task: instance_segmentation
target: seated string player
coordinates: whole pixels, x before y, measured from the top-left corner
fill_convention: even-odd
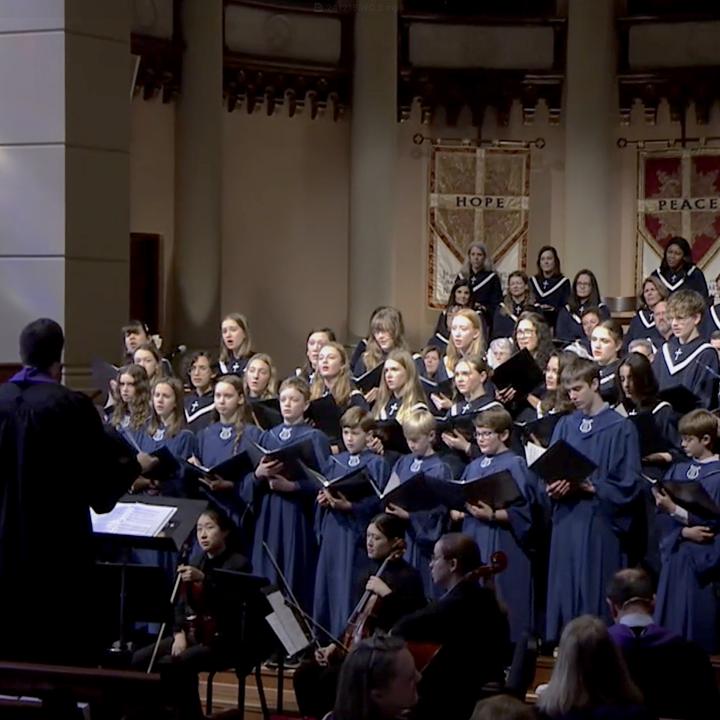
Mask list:
[[[167,687],[169,702],[177,711],[177,717],[183,720],[196,720],[203,717],[198,691],[198,672],[232,668],[249,672],[256,663],[265,659],[275,646],[269,628],[263,619],[266,609],[250,605],[243,623],[234,603],[224,596],[216,574],[217,569],[248,573],[251,568],[247,559],[233,550],[231,535],[235,528],[223,512],[216,510],[207,510],[198,517],[196,533],[201,555],[193,561],[179,566],[177,572],[182,583],[175,609],[172,635],[160,641],[153,670],[160,672]],[[137,670],[147,671],[153,658],[154,644],[136,652],[132,661]]]
[[[418,572],[403,559],[404,541],[407,526],[405,522],[391,515],[382,513],[375,516],[367,527],[366,540],[367,555],[371,565],[370,576],[366,575],[363,583],[356,588],[355,599],[360,600],[365,594],[370,593],[361,607],[359,602],[355,611],[347,616],[347,630],[339,640],[350,647],[354,644],[353,636],[356,626],[353,616],[366,608],[369,601],[374,597],[371,622],[364,627],[367,634],[389,630],[402,617],[424,606],[425,602],[422,581]],[[293,681],[299,709],[303,717],[321,718],[331,709],[335,700],[339,673],[346,656],[346,649],[333,640],[330,644],[317,649],[313,657],[303,662],[294,673]]]
[[[483,687],[489,683],[502,683],[509,646],[509,628],[507,618],[501,609],[493,590],[478,583],[481,574],[491,572],[491,567],[483,565],[477,544],[465,534],[449,533],[440,538],[435,545],[431,561],[432,579],[445,593],[437,601],[399,621],[391,632],[410,643],[433,644],[439,646],[438,654],[424,667],[419,687],[419,702],[414,716],[420,720],[435,720],[439,718],[469,718],[477,701],[481,698]]]

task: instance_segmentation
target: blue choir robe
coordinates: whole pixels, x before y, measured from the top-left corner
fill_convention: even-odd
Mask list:
[[[657,578],[660,571],[660,556],[656,517],[656,506],[650,483],[641,482],[641,501],[638,506],[638,531],[634,535],[639,544],[630,564],[641,564]],[[655,437],[660,438],[666,452],[670,454],[674,462],[680,461],[685,455],[681,448],[681,441],[678,429],[678,415],[667,401],[655,401],[650,406],[639,409],[630,406],[628,417],[636,415],[649,415],[652,419],[652,425]],[[670,464],[649,462],[642,458],[642,474],[652,478],[662,478]],[[639,437],[641,453],[644,439]]]
[[[588,613],[609,619],[605,601],[605,588],[615,572],[626,565],[626,555],[636,498],[640,490],[640,459],[637,432],[632,423],[607,407],[591,418],[578,410],[560,419],[553,433],[552,443],[563,440],[598,465],[588,479],[595,488],[595,494],[576,494],[552,503],[552,535],[550,549],[547,604],[546,640],[557,641],[565,624],[577,616]]]
[[[392,395],[380,413],[379,420],[387,420],[396,419],[398,411],[399,411],[402,404],[402,399]],[[423,402],[419,402],[412,406],[411,411],[419,410],[428,410],[427,404]]]
[[[196,434],[214,422],[215,418],[214,412],[214,394],[212,390],[202,395],[198,395],[194,392],[185,396],[184,401],[184,408],[186,424],[187,428]]]
[[[254,447],[253,443],[259,442],[262,432],[256,425],[246,425],[238,441],[235,425],[217,422],[210,425],[198,433],[196,444],[196,456],[202,465],[209,468],[227,460],[233,456]],[[235,484],[232,490],[216,492],[201,484],[200,490],[207,496],[211,504],[223,510],[239,528],[251,513],[245,513],[253,499],[253,473]]]
[[[287,493],[270,491],[267,482],[263,481],[255,486],[259,508],[256,522],[252,556],[252,566],[256,574],[267,577],[274,583],[279,583],[275,569],[263,546],[263,541],[269,547],[298,601],[305,611],[311,614],[314,587],[317,551],[313,525],[313,503],[317,489],[302,485],[298,491]],[[291,445],[309,437],[313,445],[317,467],[323,468],[330,455],[329,441],[323,433],[306,424],[288,425],[283,423],[262,434],[259,444],[269,450]]]
[[[433,335],[430,337],[426,343],[427,346],[432,346],[437,347],[440,351],[444,353],[447,347],[449,339],[449,328],[447,322],[447,311],[442,311],[438,317]]]
[[[170,451],[177,460],[187,460],[195,453],[196,443],[195,435],[187,429],[182,429],[172,437],[168,437],[164,427],[160,427],[155,433],[151,435],[147,426],[143,430],[134,434],[139,450],[151,454],[164,446]],[[176,475],[162,482],[160,486],[161,495],[168,496],[183,497],[187,495],[184,483],[184,472],[180,466]]]
[[[716,304],[709,307],[699,328],[700,336],[709,341],[712,333],[720,330],[720,304]]]
[[[569,279],[565,276],[561,274],[555,275],[548,277],[541,274],[529,277],[533,293],[539,304],[551,307],[558,311],[564,306],[570,293],[571,288]]]
[[[576,340],[581,340],[586,337],[582,326],[582,314],[587,309],[595,306],[598,310],[601,322],[610,318],[610,314],[606,305],[602,302],[598,305],[594,306],[586,302],[579,305],[576,309],[572,309],[569,304],[564,305],[559,311],[556,326],[556,330],[555,334],[558,339],[569,342]]]
[[[360,339],[356,345],[351,356],[349,361],[349,365],[352,371],[355,376],[362,374],[355,371],[355,369],[361,359],[363,354],[367,349],[367,339]]]
[[[525,460],[511,451],[507,450],[494,456],[482,456],[470,464],[463,475],[463,481],[473,480],[506,470],[511,474],[523,496],[522,500],[507,508],[509,525],[484,521],[476,518],[466,511],[462,526],[462,532],[475,540],[480,550],[483,561],[487,563],[495,551],[503,551],[507,557],[508,565],[506,570],[497,575],[495,584],[499,599],[508,607],[511,641],[515,642],[534,627],[531,554],[532,548],[532,507],[537,501],[537,484],[529,472]]]
[[[445,505],[439,505],[431,510],[411,513],[406,537],[407,547],[405,558],[421,575],[426,596],[429,598],[438,596],[434,589],[429,567],[435,543],[448,528],[449,508]],[[452,479],[451,471],[438,455],[434,454],[426,457],[418,457],[412,454],[399,457],[392,470],[397,475],[401,484],[422,471],[427,481],[440,484],[447,483]]]
[[[514,303],[509,303],[502,301],[495,310],[492,322],[492,339],[501,338],[512,338],[514,335],[514,331],[520,315],[524,310],[532,310],[534,309],[525,302],[518,304]]]
[[[651,275],[658,278],[667,289],[670,294],[680,289],[696,290],[707,301],[709,294],[706,279],[702,270],[693,264],[687,271],[682,271],[674,273],[669,271],[663,272],[660,267],[654,270]]]
[[[659,334],[656,329],[654,314],[649,308],[644,307],[639,309],[630,322],[628,329],[623,338],[623,349],[626,353],[629,344],[632,340],[639,339],[650,339],[657,350],[657,345],[651,338],[657,338]]]
[[[602,398],[611,405],[616,405],[620,399],[620,394],[617,386],[616,377],[618,368],[621,362],[620,358],[604,366],[600,366],[600,393]]]
[[[715,535],[713,542],[705,544],[695,543],[682,537],[682,529],[686,526],[680,520],[665,513],[658,513],[657,521],[660,537],[661,569],[657,592],[655,616],[657,623],[699,644],[711,655],[720,651],[719,625],[720,605],[716,590],[717,583],[720,578],[720,535]],[[674,464],[664,478],[675,482],[698,481],[716,503],[720,505],[720,460],[711,460],[706,462],[686,461]],[[713,522],[690,515],[687,526],[707,526],[720,534],[720,517]]]
[[[317,623],[329,630],[337,639],[346,626],[351,612],[357,599],[355,594],[362,577],[366,575],[370,565],[366,550],[366,530],[370,521],[381,509],[379,498],[375,496],[354,503],[350,512],[343,512],[317,506],[315,512],[315,527],[319,551],[314,592],[314,617]],[[330,480],[336,480],[363,467],[381,492],[387,481],[389,468],[382,458],[366,449],[360,453],[352,455],[346,451],[330,458],[325,465],[324,474]]]
[[[250,357],[245,356],[236,358],[234,357],[229,358],[227,362],[220,360],[219,366],[222,375],[229,374],[234,374],[239,376],[243,376]]]
[[[717,376],[720,370],[717,351],[708,343],[699,337],[681,346],[677,337],[671,336],[654,358],[652,366],[660,391],[682,384],[700,398],[701,407],[712,408],[717,405]]]
[[[487,322],[492,320],[495,309],[502,300],[502,289],[499,277],[495,271],[485,270],[481,270],[476,273],[471,273],[468,279],[460,275],[455,281],[464,280],[469,283],[471,291],[471,306],[476,310],[481,311]]]

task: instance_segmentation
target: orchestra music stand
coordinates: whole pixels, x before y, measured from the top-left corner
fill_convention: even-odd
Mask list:
[[[93,532],[94,541],[113,552],[120,559],[107,562],[99,561],[95,564],[99,570],[118,574],[119,598],[118,623],[119,627],[119,647],[115,652],[124,652],[127,647],[127,621],[130,590],[134,588],[142,589],[143,600],[137,603],[135,610],[140,609],[149,616],[160,607],[167,611],[169,593],[167,589],[168,578],[164,570],[157,566],[146,566],[132,560],[132,551],[145,549],[160,551],[179,552],[188,542],[194,532],[198,517],[206,510],[208,505],[206,501],[172,497],[126,494],[117,502],[166,506],[176,508],[175,512],[158,534],[151,537],[102,532]]]
[[[253,654],[239,660],[234,669],[238,680],[238,708],[244,715],[245,695],[245,678],[254,671],[263,718],[270,718],[260,670],[261,664],[277,651],[277,644],[269,625],[262,621],[272,609],[264,592],[270,585],[268,578],[238,571],[218,568],[212,571],[215,610],[219,622],[225,621],[234,624],[237,632],[233,633],[235,646],[245,652],[252,648]],[[212,683],[216,671],[210,671],[207,680],[206,711],[210,714],[212,706]],[[218,672],[224,668],[217,668]]]

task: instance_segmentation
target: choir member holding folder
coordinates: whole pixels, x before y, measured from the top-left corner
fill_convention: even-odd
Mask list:
[[[517,641],[534,626],[531,559],[532,541],[532,506],[537,500],[537,490],[524,459],[507,449],[513,420],[506,410],[499,408],[480,413],[475,419],[476,439],[482,455],[468,466],[457,486],[462,492],[458,505],[464,512],[453,512],[454,519],[462,519],[462,532],[475,540],[483,558],[489,558],[498,550],[503,551],[508,559],[508,568],[497,576],[496,585],[499,599],[508,607],[512,643]]]
[[[219,378],[215,385],[214,396],[214,422],[197,435],[196,450],[190,462],[198,468],[202,474],[195,474],[202,493],[208,497],[213,505],[222,509],[238,527],[243,526],[247,507],[253,500],[252,464],[247,453],[260,439],[261,431],[251,421],[248,404],[245,398],[242,379],[235,375],[227,375]],[[227,462],[239,455],[244,455],[245,463],[241,457],[233,463]]]
[[[306,612],[311,612],[313,596],[317,554],[312,517],[315,486],[308,482],[298,466],[298,458],[317,471],[323,466],[330,455],[329,441],[324,434],[305,423],[304,416],[309,404],[310,392],[308,384],[302,378],[292,377],[285,380],[280,386],[280,408],[284,422],[263,434],[258,444],[263,455],[255,471],[256,489],[259,505],[253,548],[252,563],[256,572],[277,582],[276,571],[262,543],[268,545],[298,600]]]
[[[395,464],[383,494],[383,501],[387,512],[410,522],[407,537],[407,561],[419,571],[423,579],[426,594],[429,598],[434,596],[433,585],[429,564],[434,544],[447,528],[451,471],[433,449],[436,432],[436,419],[426,410],[418,410],[407,414],[402,423],[410,454],[401,457]],[[426,488],[414,488],[416,484]]]
[[[640,488],[640,460],[637,433],[633,425],[605,404],[599,393],[599,369],[592,361],[579,358],[563,369],[562,381],[576,410],[559,421],[554,431],[550,449],[531,467],[545,482],[547,493],[552,501],[552,534],[549,565],[546,640],[558,641],[563,626],[573,618],[586,612],[605,617],[604,588],[615,572],[626,564],[628,537],[631,530],[632,510]],[[553,446],[561,441],[566,444],[565,451],[575,451],[548,467],[542,467],[553,458]],[[588,462],[592,472],[583,467],[576,473],[578,454]]]
[[[661,482],[656,484],[654,490],[659,513],[658,522],[662,566],[658,585],[656,617],[659,624],[698,643],[710,654],[717,653],[720,648],[720,639],[718,621],[720,605],[715,588],[720,574],[720,459],[714,448],[717,441],[717,418],[705,410],[695,410],[681,418],[679,426],[683,447],[689,459],[675,463]]]
[[[367,569],[367,554],[365,550],[365,531],[368,523],[381,507],[376,490],[383,490],[387,477],[387,468],[382,458],[368,450],[366,446],[369,432],[373,425],[372,417],[360,407],[352,407],[341,418],[342,434],[345,451],[330,457],[323,467],[324,476],[326,481],[318,491],[315,524],[319,553],[314,595],[314,616],[316,621],[337,637],[341,634],[356,600],[355,591],[359,579]]]

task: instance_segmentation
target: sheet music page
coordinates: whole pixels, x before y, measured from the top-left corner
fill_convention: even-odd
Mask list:
[[[177,510],[177,507],[139,503],[118,503],[109,513],[97,514],[91,508],[91,519],[94,532],[99,533],[152,537],[157,536]]]
[[[526,462],[528,466],[530,465],[543,455],[547,449],[540,445],[530,442],[529,441],[525,447]]]
[[[310,642],[301,627],[290,608],[286,604],[282,592],[276,591],[267,596],[268,601],[274,611],[265,617],[267,621],[289,655],[295,655],[309,646]]]

